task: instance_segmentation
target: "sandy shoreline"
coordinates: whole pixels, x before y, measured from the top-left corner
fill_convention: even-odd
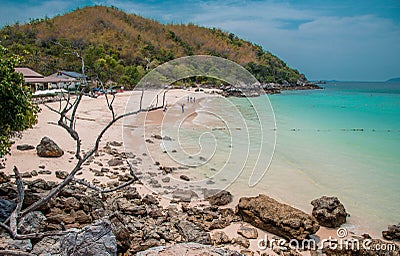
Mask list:
[[[179,164],[181,159],[173,153],[174,148],[166,148],[169,144],[163,145],[160,140],[153,136],[157,135],[164,136],[163,127],[174,127],[178,125],[190,127],[198,116],[198,111],[202,109],[201,104],[207,97],[221,97],[203,92],[197,92],[186,90],[170,90],[166,95],[167,109],[155,111],[147,114],[142,113],[132,118],[116,122],[104,136],[101,142],[100,148],[104,147],[111,142],[123,142],[123,144],[109,147],[121,149],[139,157],[135,164],[143,179],[149,181],[156,178],[161,185],[159,189],[152,187],[146,182],[137,189],[142,194],[154,192],[162,196],[161,204],[167,206],[170,202],[172,192],[178,188],[195,190],[200,196],[202,187],[206,185],[204,181],[185,183],[180,179],[180,175],[187,175],[192,180],[198,178],[191,170]],[[74,155],[75,143],[64,130],[56,125],[58,116],[43,105],[39,106],[43,109],[39,114],[38,123],[34,128],[24,132],[22,139],[17,139],[11,150],[11,155],[7,157],[5,172],[11,175],[13,166],[17,166],[22,174],[37,170],[50,170],[52,174],[40,174],[29,179],[42,178],[46,180],[60,181],[55,175],[55,171],[60,170],[70,171],[74,166],[76,162]],[[77,122],[76,126],[82,140],[82,149],[85,153],[92,147],[97,135],[101,130],[111,119],[111,114],[107,109],[104,96],[95,99],[84,96],[77,113]],[[123,175],[128,172],[124,170],[114,170],[109,174],[100,176],[98,170],[106,167],[106,163],[113,158],[100,152],[99,160],[91,162],[82,169],[82,174],[76,177],[104,185],[115,180],[118,175]],[[30,144],[36,146],[44,136],[51,137],[64,151],[64,155],[59,158],[41,158],[37,156],[35,150],[23,151],[16,150],[16,146],[22,144]],[[129,110],[139,107],[140,92],[124,92],[116,95],[114,106],[117,115]],[[161,166],[176,167],[175,171],[167,176],[171,179],[166,183],[161,178],[165,176],[154,162],[159,162]],[[321,238],[336,237],[336,229],[321,228],[316,235]],[[153,104],[158,91],[149,91],[144,98],[144,106]],[[239,224],[235,224],[223,230],[230,236],[235,236]],[[239,197],[235,191],[231,191],[235,199],[226,207],[236,207]],[[252,240],[250,249],[257,251],[257,240]],[[259,238],[272,235],[258,229]],[[59,103],[49,103],[52,107],[57,108]],[[184,113],[182,113],[182,104],[184,104]],[[168,185],[170,189],[164,189]],[[172,141],[178,139],[173,137]]]

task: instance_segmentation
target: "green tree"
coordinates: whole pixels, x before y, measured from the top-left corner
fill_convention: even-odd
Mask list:
[[[2,157],[10,152],[10,148],[12,144],[12,139],[24,130],[32,127],[37,122],[37,117],[38,107],[34,105],[30,100],[30,93],[28,88],[23,86],[24,81],[23,76],[19,73],[15,72],[14,68],[21,60],[21,58],[15,55],[7,55],[7,49],[0,45],[0,112],[2,116],[0,119],[0,156]]]

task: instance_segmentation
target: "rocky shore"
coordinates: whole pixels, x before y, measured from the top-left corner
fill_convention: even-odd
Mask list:
[[[219,196],[222,200],[211,199],[212,204],[206,201],[193,205],[188,202],[180,201],[163,206],[157,194],[140,194],[137,188],[141,182],[137,182],[114,192],[100,195],[95,191],[79,184],[73,183],[64,188],[58,195],[37,211],[31,212],[20,220],[17,231],[21,234],[27,234],[54,231],[67,231],[65,235],[47,236],[37,239],[13,239],[2,229],[0,236],[0,251],[12,250],[24,253],[19,255],[170,255],[301,255],[308,251],[313,255],[319,255],[314,251],[291,249],[288,243],[273,245],[268,249],[250,250],[250,243],[259,237],[259,229],[265,231],[276,239],[282,238],[303,240],[311,238],[324,222],[318,223],[319,216],[343,215],[337,201],[330,198],[321,198],[317,209],[311,215],[275,200],[265,195],[240,199],[236,208],[227,208],[221,205],[225,204],[226,193]],[[3,221],[8,218],[16,205],[17,189],[12,178],[1,172],[0,197],[0,216]],[[31,181],[25,180],[25,196],[23,208],[27,207],[55,187],[58,183],[41,179]],[[323,248],[324,255],[376,255],[371,252],[365,251],[336,249]],[[234,224],[240,226],[233,235],[228,236],[224,229]],[[380,255],[399,255],[400,250],[397,245],[395,250]],[[372,243],[383,245],[389,243],[375,238]],[[322,208],[326,211],[331,206],[331,211],[321,215]],[[365,235],[364,237],[355,237],[361,241],[369,237]],[[179,254],[184,251],[188,254]]]

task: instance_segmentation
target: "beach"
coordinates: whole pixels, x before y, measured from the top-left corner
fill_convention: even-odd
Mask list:
[[[258,146],[259,133],[241,118],[229,119],[229,113],[234,111],[230,105],[237,99],[228,101],[219,95],[204,91],[173,89],[166,93],[167,108],[139,114],[116,122],[104,135],[101,141],[100,148],[108,147],[117,149],[135,157],[133,164],[137,175],[143,184],[135,186],[142,195],[151,194],[159,196],[161,204],[165,207],[174,202],[174,192],[178,189],[194,191],[198,196],[192,200],[191,205],[204,204],[204,189],[225,189],[233,193],[233,201],[224,207],[233,208],[237,205],[240,198],[244,196],[255,196],[262,193],[309,213],[312,211],[311,200],[326,194],[333,196],[339,195],[330,187],[325,189],[323,185],[317,185],[300,169],[291,161],[287,161],[282,153],[265,157],[265,165],[271,156],[272,163],[268,171],[256,185],[251,188],[248,184],[252,169],[248,166],[257,163],[252,150],[242,146],[250,142]],[[11,155],[7,157],[5,172],[11,175],[13,166],[17,166],[19,170],[29,180],[40,178],[50,181],[61,181],[55,175],[55,171],[62,170],[69,172],[77,162],[74,156],[75,143],[63,129],[56,125],[58,115],[43,105],[39,105],[42,109],[38,117],[38,123],[35,127],[24,132],[22,139],[17,139],[11,150]],[[83,97],[77,112],[76,128],[82,140],[82,152],[87,152],[93,145],[97,136],[113,117],[107,107],[104,95],[97,98]],[[104,187],[128,173],[127,169],[111,168],[111,172],[103,174],[99,171],[113,158],[109,154],[99,153],[95,160],[84,166],[77,178],[86,180]],[[35,150],[23,151],[17,150],[16,146],[22,144],[37,145],[44,136],[50,137],[65,151],[61,158],[39,158]],[[117,115],[138,109],[141,91],[128,91],[115,95],[114,110]],[[360,216],[352,215],[345,226],[354,235],[369,234],[380,239],[380,232],[375,225],[363,226],[366,222]],[[150,90],[145,93],[142,104],[143,108],[156,105],[157,98],[160,106],[162,93]],[[316,234],[319,238],[337,237],[336,229],[332,229],[321,227]],[[239,225],[233,224],[223,229],[229,237],[234,237]],[[344,203],[350,213],[360,213],[355,207],[363,207],[346,204],[349,200],[344,197]],[[52,174],[41,174],[29,178],[29,174],[33,171],[50,170]],[[248,157],[244,166],[237,167],[244,159],[241,153],[248,151]],[[258,238],[262,239],[265,235],[274,236],[258,228]],[[252,239],[250,247],[252,251],[257,251],[257,239]],[[272,136],[270,142],[267,138],[263,143],[276,147]],[[275,134],[273,123],[265,135]],[[58,102],[48,104],[53,108],[58,108]],[[171,168],[172,172],[167,172],[160,167]],[[245,138],[249,138],[236,142],[233,138]],[[186,176],[189,180],[183,180],[182,175]],[[280,142],[278,136],[278,152]],[[238,147],[243,149],[235,152]],[[223,171],[227,169],[232,172]]]

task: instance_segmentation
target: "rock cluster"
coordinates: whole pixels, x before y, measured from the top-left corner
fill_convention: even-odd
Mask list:
[[[391,225],[389,226],[387,231],[383,231],[382,234],[383,237],[388,240],[400,240],[400,224],[396,225]]]

